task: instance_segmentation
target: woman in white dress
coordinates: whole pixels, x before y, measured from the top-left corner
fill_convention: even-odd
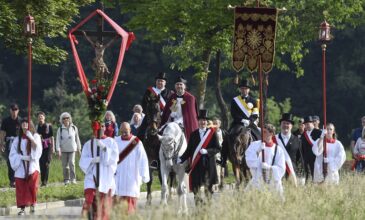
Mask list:
[[[337,140],[336,136],[335,128],[332,123],[328,123],[326,129],[323,129],[321,137],[316,141],[314,143],[312,149],[313,152],[316,156],[314,171],[314,177],[313,182],[318,183],[326,182],[332,184],[339,184],[339,172],[338,172],[346,160],[346,156],[344,148],[341,142]],[[324,177],[323,172],[323,163],[327,163],[327,173]],[[324,138],[326,141],[326,157],[323,157],[323,152],[324,152],[323,148]]]

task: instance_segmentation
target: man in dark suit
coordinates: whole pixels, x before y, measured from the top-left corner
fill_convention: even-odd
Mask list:
[[[182,163],[190,158],[191,164],[189,174],[190,190],[194,191],[193,192],[196,205],[200,205],[202,201],[200,194],[200,187],[204,186],[205,190],[205,194],[208,199],[211,198],[213,191],[213,185],[217,184],[218,180],[216,166],[216,160],[215,156],[220,150],[220,146],[215,127],[207,128],[207,110],[199,110],[198,122],[199,128],[192,132],[188,144],[187,149],[182,156],[178,159],[178,163]]]
[[[283,115],[282,113],[282,118],[280,119],[280,123],[281,131],[275,137],[278,145],[282,146],[286,151],[288,154],[290,159],[293,166],[294,171],[298,177],[304,177],[304,160],[303,158],[300,139],[292,133],[292,129],[294,124],[293,117],[294,116],[290,113],[284,113]],[[288,178],[290,174],[290,170],[288,171],[287,169],[285,177]],[[286,162],[288,163],[287,159],[286,157]]]
[[[312,151],[312,147],[315,141],[319,138],[321,134],[321,130],[317,129],[314,128],[312,116],[308,116],[304,118],[305,130],[302,135],[301,138],[302,147],[303,155],[305,170],[306,178],[306,182],[308,181],[309,175],[311,175],[313,181],[314,169],[314,164],[316,156],[314,155]]]

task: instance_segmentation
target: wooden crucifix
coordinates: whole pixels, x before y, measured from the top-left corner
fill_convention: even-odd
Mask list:
[[[110,73],[110,72],[103,58],[104,56],[105,49],[109,47],[119,36],[116,32],[112,31],[105,31],[104,28],[104,18],[100,15],[98,15],[97,22],[97,27],[96,31],[77,30],[72,34],[76,35],[80,35],[85,37],[87,41],[91,44],[95,51],[95,57],[93,60],[92,64],[92,68],[95,72],[95,78],[99,80],[101,79],[105,79]],[[104,45],[104,37],[111,37],[112,39],[106,43]],[[97,39],[93,40],[92,37]],[[103,7],[102,10],[103,12]]]

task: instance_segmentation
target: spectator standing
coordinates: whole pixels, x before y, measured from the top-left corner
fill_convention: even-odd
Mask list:
[[[1,150],[4,154],[4,156],[7,162],[9,183],[10,187],[15,187],[14,171],[11,167],[10,163],[9,158],[10,151],[13,140],[18,136],[20,128],[20,122],[21,118],[18,116],[19,110],[19,108],[17,104],[14,103],[10,105],[10,116],[6,118],[2,121],[0,132],[0,146]]]
[[[64,185],[68,185],[70,182],[76,184],[75,160],[75,153],[81,151],[81,145],[78,131],[77,127],[73,124],[71,116],[69,112],[65,112],[60,115],[60,122],[61,124],[57,131],[56,144],[56,150],[59,157],[62,161],[63,174],[64,180]]]
[[[41,136],[42,148],[42,155],[39,162],[40,166],[41,176],[41,186],[46,186],[48,182],[49,170],[50,163],[52,159],[52,155],[54,151],[54,139],[52,125],[46,122],[45,120],[46,116],[44,112],[38,112],[37,116],[38,118],[38,124],[36,128],[37,133]]]

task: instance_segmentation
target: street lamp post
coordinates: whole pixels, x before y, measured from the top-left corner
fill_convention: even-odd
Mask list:
[[[24,34],[27,38],[28,48],[28,131],[30,127],[31,115],[31,97],[32,75],[32,44],[33,40],[32,38],[35,34],[35,22],[34,18],[30,15],[27,15],[24,19]]]
[[[327,120],[326,119],[326,50],[327,44],[332,38],[332,36],[330,32],[331,27],[330,26],[326,21],[324,21],[320,24],[319,31],[319,41],[321,42],[322,54],[322,78],[323,98],[323,122],[324,126],[323,129],[326,129]],[[328,165],[327,161],[323,160],[323,173],[324,179],[327,175],[328,171]],[[324,137],[323,150],[323,158],[327,158],[327,156],[326,137]]]

